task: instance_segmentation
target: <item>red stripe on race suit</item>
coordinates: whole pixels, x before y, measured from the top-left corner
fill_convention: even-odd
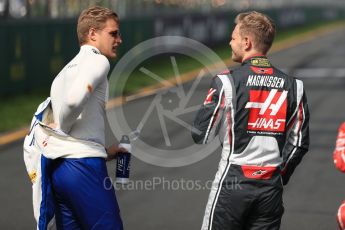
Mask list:
[[[266,167],[258,166],[253,166],[243,165],[241,166],[244,176],[251,179],[262,179],[266,180],[272,178],[274,172],[276,171],[277,167],[271,166],[264,166]]]
[[[253,69],[251,70],[257,74],[261,74],[272,75],[273,73],[273,68],[269,68],[257,67],[252,66],[249,68]]]
[[[225,96],[223,93],[221,100],[221,105],[220,106],[222,109],[225,108]]]

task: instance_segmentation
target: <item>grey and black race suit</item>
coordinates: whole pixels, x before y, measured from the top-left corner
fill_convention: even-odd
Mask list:
[[[197,114],[193,125],[192,136],[196,143],[205,144],[218,135],[223,146],[221,158],[208,200],[203,222],[202,229],[279,229],[283,212],[282,195],[283,185],[287,184],[297,165],[308,150],[309,142],[309,114],[306,97],[302,81],[289,76],[272,66],[266,56],[254,56],[244,61],[240,66],[217,75],[213,79],[206,98]]]

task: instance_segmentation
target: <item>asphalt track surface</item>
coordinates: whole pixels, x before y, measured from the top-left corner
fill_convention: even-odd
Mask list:
[[[273,64],[303,79],[307,93],[311,115],[310,125],[311,139],[310,150],[284,190],[284,200],[285,212],[283,217],[281,229],[316,230],[337,229],[336,220],[336,212],[340,204],[345,198],[345,190],[344,175],[337,171],[333,165],[332,154],[338,127],[345,118],[345,29],[283,51],[270,55]],[[207,187],[215,174],[220,156],[220,148],[208,157],[194,164],[182,167],[169,168],[151,165],[133,157],[131,171],[131,179],[137,183],[136,187],[133,182],[131,187],[117,188],[117,196],[125,228],[130,230],[137,229],[162,229],[166,230],[175,229],[200,229],[204,210],[207,200],[209,191]],[[35,229],[31,201],[31,185],[25,170],[22,154],[22,141],[5,146],[0,149],[0,197],[1,202],[0,211],[0,229]],[[171,143],[175,148],[166,148],[158,116],[153,113],[146,122],[139,138],[147,143],[159,148],[169,150],[171,154],[191,144],[191,137],[185,128],[166,118],[166,124]],[[150,104],[154,99],[153,95],[127,103],[124,108],[129,123],[136,125]],[[211,78],[205,78],[200,83],[195,92],[191,104],[199,104],[203,101]],[[184,121],[191,123],[195,114],[191,113],[182,116]],[[108,165],[109,174],[113,179],[115,163],[111,161]],[[107,141],[109,142],[114,138],[108,129]],[[185,90],[190,89],[191,83],[184,85]]]

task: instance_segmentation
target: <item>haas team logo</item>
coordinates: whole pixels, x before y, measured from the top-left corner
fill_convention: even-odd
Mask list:
[[[265,90],[250,90],[250,97],[249,101],[244,108],[250,108],[248,123],[248,130],[263,131],[284,132],[286,120],[287,100],[286,101],[288,91],[283,91],[279,93],[277,89],[273,89],[269,91]]]

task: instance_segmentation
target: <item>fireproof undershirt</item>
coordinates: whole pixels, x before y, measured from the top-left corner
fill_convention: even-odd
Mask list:
[[[76,138],[93,141],[105,145],[105,105],[108,98],[108,82],[107,77],[110,67],[109,62],[106,57],[101,54],[97,48],[89,45],[84,45],[80,47],[80,52],[67,64],[53,81],[50,94],[51,96],[54,119],[62,131]]]

